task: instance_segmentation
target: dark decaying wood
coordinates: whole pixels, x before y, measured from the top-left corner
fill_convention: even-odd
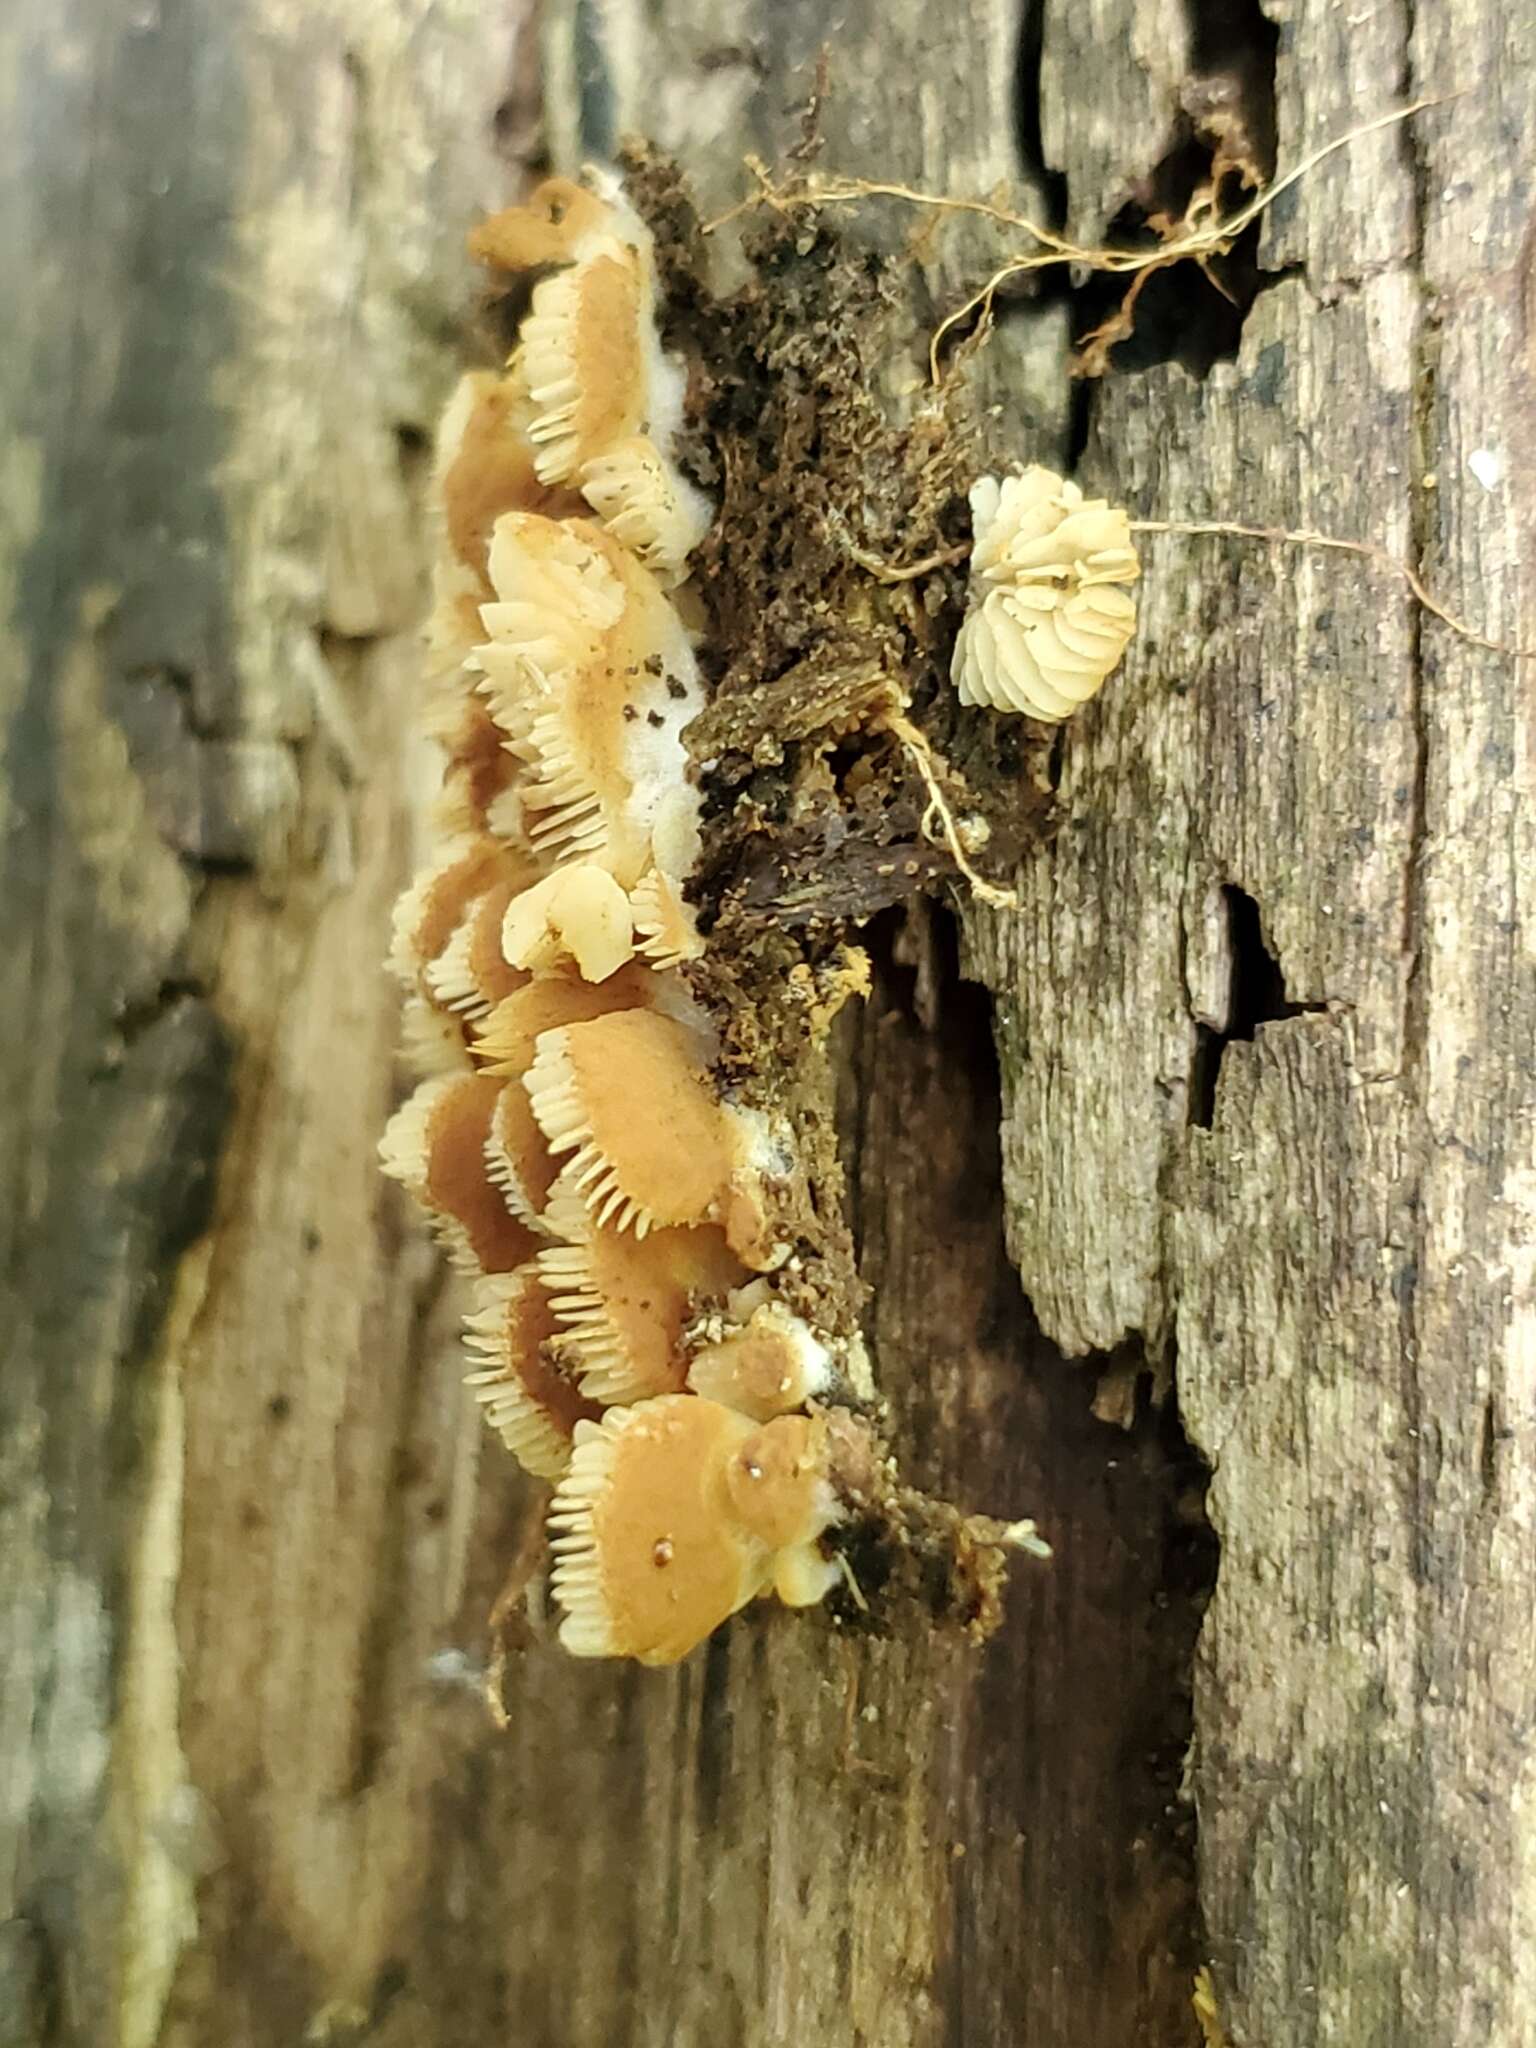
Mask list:
[[[550,0],[538,39],[518,0],[67,1],[0,22],[0,236],[15,290],[0,374],[0,586],[4,593],[0,1136],[0,2043],[76,2048],[515,2041],[527,2048],[1195,2044],[1190,1977],[1206,1961],[1237,2048],[1524,2043],[1532,2004],[1533,1033],[1529,675],[1417,610],[1392,575],[1343,555],[1147,535],[1142,628],[1123,671],[1061,741],[1057,831],[1023,862],[1017,913],[888,913],[872,929],[876,992],[845,1032],[844,1134],[874,1341],[911,1477],[983,1509],[1037,1514],[1058,1555],[1017,1573],[1002,1634],[982,1653],[917,1633],[850,1643],[815,1618],[753,1613],[671,1675],[571,1665],[532,1626],[506,1673],[507,1730],[484,1711],[485,1617],[539,1510],[458,1390],[452,1291],[372,1157],[397,1081],[384,947],[426,767],[411,728],[422,581],[423,440],[471,331],[462,229],[526,174],[541,59],[557,160],[638,129],[682,159],[708,212],[742,195],[741,155],[793,147],[826,36],[825,167],[1011,200],[1087,241],[1184,205],[1217,144],[1268,169],[1419,93],[1462,95],[1333,157],[1276,206],[1223,273],[1235,306],[1188,266],[1149,285],[1105,379],[1072,385],[1067,350],[1115,301],[1081,274],[1012,298],[974,361],[1001,449],[1066,465],[1147,517],[1327,529],[1410,559],[1447,605],[1508,642],[1530,630],[1529,25],[1495,1],[958,0],[960,4]],[[1009,250],[998,229],[873,206],[846,230],[911,260],[913,344]]]

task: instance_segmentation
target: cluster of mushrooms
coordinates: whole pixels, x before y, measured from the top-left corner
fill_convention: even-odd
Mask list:
[[[675,466],[686,376],[658,344],[651,237],[613,180],[591,173],[584,183],[555,179],[475,232],[474,254],[532,287],[507,368],[464,378],[438,435],[429,721],[446,755],[427,862],[397,906],[391,964],[405,988],[404,1046],[420,1082],[390,1122],[380,1152],[472,1284],[470,1385],[489,1422],[526,1469],[555,1484],[549,1515],[562,1645],[575,1654],[673,1663],[759,1594],[807,1606],[838,1582],[842,1566],[824,1539],[843,1513],[827,1399],[871,1393],[862,1347],[812,1328],[777,1284],[792,1250],[775,1228],[775,1190],[794,1169],[791,1134],[722,1092],[715,1030],[687,977],[705,947],[686,888],[699,848],[699,800],[682,734],[705,703],[695,651],[702,616],[686,575],[713,508]],[[956,652],[955,677],[966,700],[1061,718],[1094,689],[1122,650],[1135,616],[1122,585],[1136,573],[1124,520],[1043,471],[977,486],[976,601]]]

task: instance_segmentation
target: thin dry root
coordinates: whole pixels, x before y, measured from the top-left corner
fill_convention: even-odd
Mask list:
[[[941,380],[940,355],[946,335],[977,311],[989,315],[997,291],[1012,278],[1038,269],[1076,263],[1093,270],[1134,275],[1189,259],[1205,264],[1211,257],[1228,254],[1239,236],[1283,194],[1332,154],[1373,133],[1406,120],[1457,95],[1426,97],[1355,127],[1324,144],[1256,194],[1233,214],[1204,221],[1159,247],[1147,250],[1077,249],[1040,235],[1038,229],[1029,229],[1043,245],[1041,254],[1013,259],[999,268],[967,302],[949,314],[936,330],[929,347],[930,377],[936,386]]]
[[[499,1733],[506,1733],[512,1724],[506,1701],[506,1685],[509,1663],[525,1651],[534,1637],[527,1610],[527,1593],[548,1552],[544,1516],[548,1496],[542,1492],[523,1515],[517,1547],[509,1572],[488,1617],[489,1653],[482,1692],[490,1715]]]
[[[1074,265],[1106,273],[1134,275],[1189,259],[1200,261],[1229,253],[1235,240],[1285,192],[1333,154],[1355,142],[1460,95],[1427,96],[1357,126],[1325,143],[1260,191],[1233,214],[1186,223],[1186,232],[1154,249],[1081,248],[1025,216],[986,201],[931,194],[897,183],[812,175],[777,186],[759,158],[745,160],[759,188],[702,229],[706,235],[762,204],[782,213],[885,197],[928,209],[972,214],[1025,234],[1037,245],[1037,253],[1008,259],[966,302],[945,317],[930,341],[930,375],[935,385],[941,381],[940,357],[946,336],[974,315],[988,316],[997,291],[1015,277],[1045,268]]]
[[[851,559],[882,583],[894,585],[912,581],[965,560],[970,552],[970,543],[960,543],[937,551],[911,564],[898,566],[862,549],[846,538],[842,544]]]
[[[1448,610],[1434,598],[1411,565],[1378,544],[1326,535],[1312,530],[1272,528],[1218,521],[1187,521],[1132,520],[1131,531],[1197,537],[1208,536],[1258,540],[1277,546],[1294,546],[1346,553],[1384,567],[1405,582],[1420,605],[1466,641],[1489,651],[1514,658],[1536,657],[1536,649],[1497,641],[1480,632]]]
[[[904,750],[924,784],[929,800],[920,825],[925,836],[932,838],[937,823],[953,860],[976,898],[996,910],[1017,910],[1020,900],[1015,890],[999,888],[982,877],[969,862],[953,815],[934,772],[932,750],[925,736],[901,711],[891,706],[880,715],[880,727],[890,732]]]

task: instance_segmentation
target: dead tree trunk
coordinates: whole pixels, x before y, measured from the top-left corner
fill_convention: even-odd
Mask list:
[[[16,298],[0,368],[3,765],[0,1512],[0,2045],[96,2048],[515,2042],[528,2048],[1194,2044],[1191,1974],[1206,1962],[1238,2048],[1516,2048],[1536,1997],[1529,1769],[1534,1461],[1530,678],[1425,611],[1377,561],[1251,541],[1148,536],[1141,631],[1125,670],[1062,742],[1056,834],[1024,863],[1021,911],[876,930],[877,990],[848,1043],[847,1156],[883,1379],[915,1479],[1044,1525],[1057,1562],[1014,1587],[1005,1633],[981,1656],[916,1635],[852,1651],[806,1620],[751,1614],[671,1675],[579,1666],[536,1646],[513,1673],[511,1729],[495,1733],[477,1691],[486,1612],[532,1503],[458,1391],[453,1300],[373,1155],[394,1086],[386,915],[409,863],[423,438],[461,352],[464,225],[514,186],[534,134],[523,10],[474,0],[70,0],[1,22],[0,231]],[[820,129],[828,168],[1008,201],[1089,243],[1185,204],[1219,150],[1292,164],[1347,127],[1423,93],[1462,96],[1332,156],[1269,212],[1221,273],[1232,304],[1188,264],[1149,286],[1104,379],[1072,383],[1068,349],[1114,302],[1077,275],[1007,304],[983,356],[1001,449],[1067,466],[1146,517],[1310,529],[1381,544],[1495,640],[1530,641],[1529,137],[1535,72],[1515,10],[1488,0],[1273,0],[846,0],[834,19],[807,0],[548,0],[542,38],[551,149],[567,158],[635,128],[682,158],[708,211],[742,195],[742,154],[794,145],[824,36],[833,37]],[[930,228],[908,268],[914,342],[1014,246],[977,222]],[[895,251],[920,217],[869,207],[847,229]]]

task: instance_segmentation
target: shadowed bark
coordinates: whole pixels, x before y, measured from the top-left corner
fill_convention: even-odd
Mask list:
[[[741,157],[794,148],[826,36],[823,167],[1006,201],[1085,244],[1179,214],[1214,163],[1284,168],[1350,126],[1423,93],[1462,95],[1327,160],[1207,278],[1189,264],[1153,279],[1099,380],[1073,382],[1070,351],[1120,300],[1077,273],[1004,296],[975,376],[1000,449],[1067,468],[1143,517],[1308,528],[1384,544],[1486,633],[1530,642],[1529,59],[1519,7],[1284,0],[845,0],[835,19],[808,0],[548,0],[542,28],[483,0],[152,0],[120,10],[65,0],[0,23],[0,229],[17,301],[1,358],[0,1217],[0,2045],[95,2048],[516,2042],[523,2048],[1055,2048],[1200,2042],[1190,1982],[1206,1963],[1235,2048],[1518,2048],[1536,1992],[1530,1806],[1533,1156],[1529,676],[1415,607],[1395,577],[1349,557],[1228,540],[1145,536],[1141,626],[1124,669],[1061,738],[1055,830],[1023,859],[1018,912],[885,909],[878,877],[846,872],[876,962],[875,993],[844,1034],[843,1136],[873,1340],[910,1478],[985,1510],[1038,1517],[1056,1561],[1016,1575],[1003,1632],[981,1653],[919,1632],[852,1643],[815,1616],[753,1611],[670,1674],[570,1663],[536,1626],[507,1674],[508,1729],[485,1712],[486,1613],[541,1510],[458,1388],[457,1299],[373,1151],[398,1085],[395,996],[380,966],[426,770],[414,728],[426,435],[476,329],[463,229],[515,191],[541,145],[564,165],[638,130],[682,162],[708,215],[748,189]],[[885,203],[847,214],[847,237],[901,256],[913,349],[1018,243],[980,220],[932,221]],[[760,886],[792,916],[797,851]]]

